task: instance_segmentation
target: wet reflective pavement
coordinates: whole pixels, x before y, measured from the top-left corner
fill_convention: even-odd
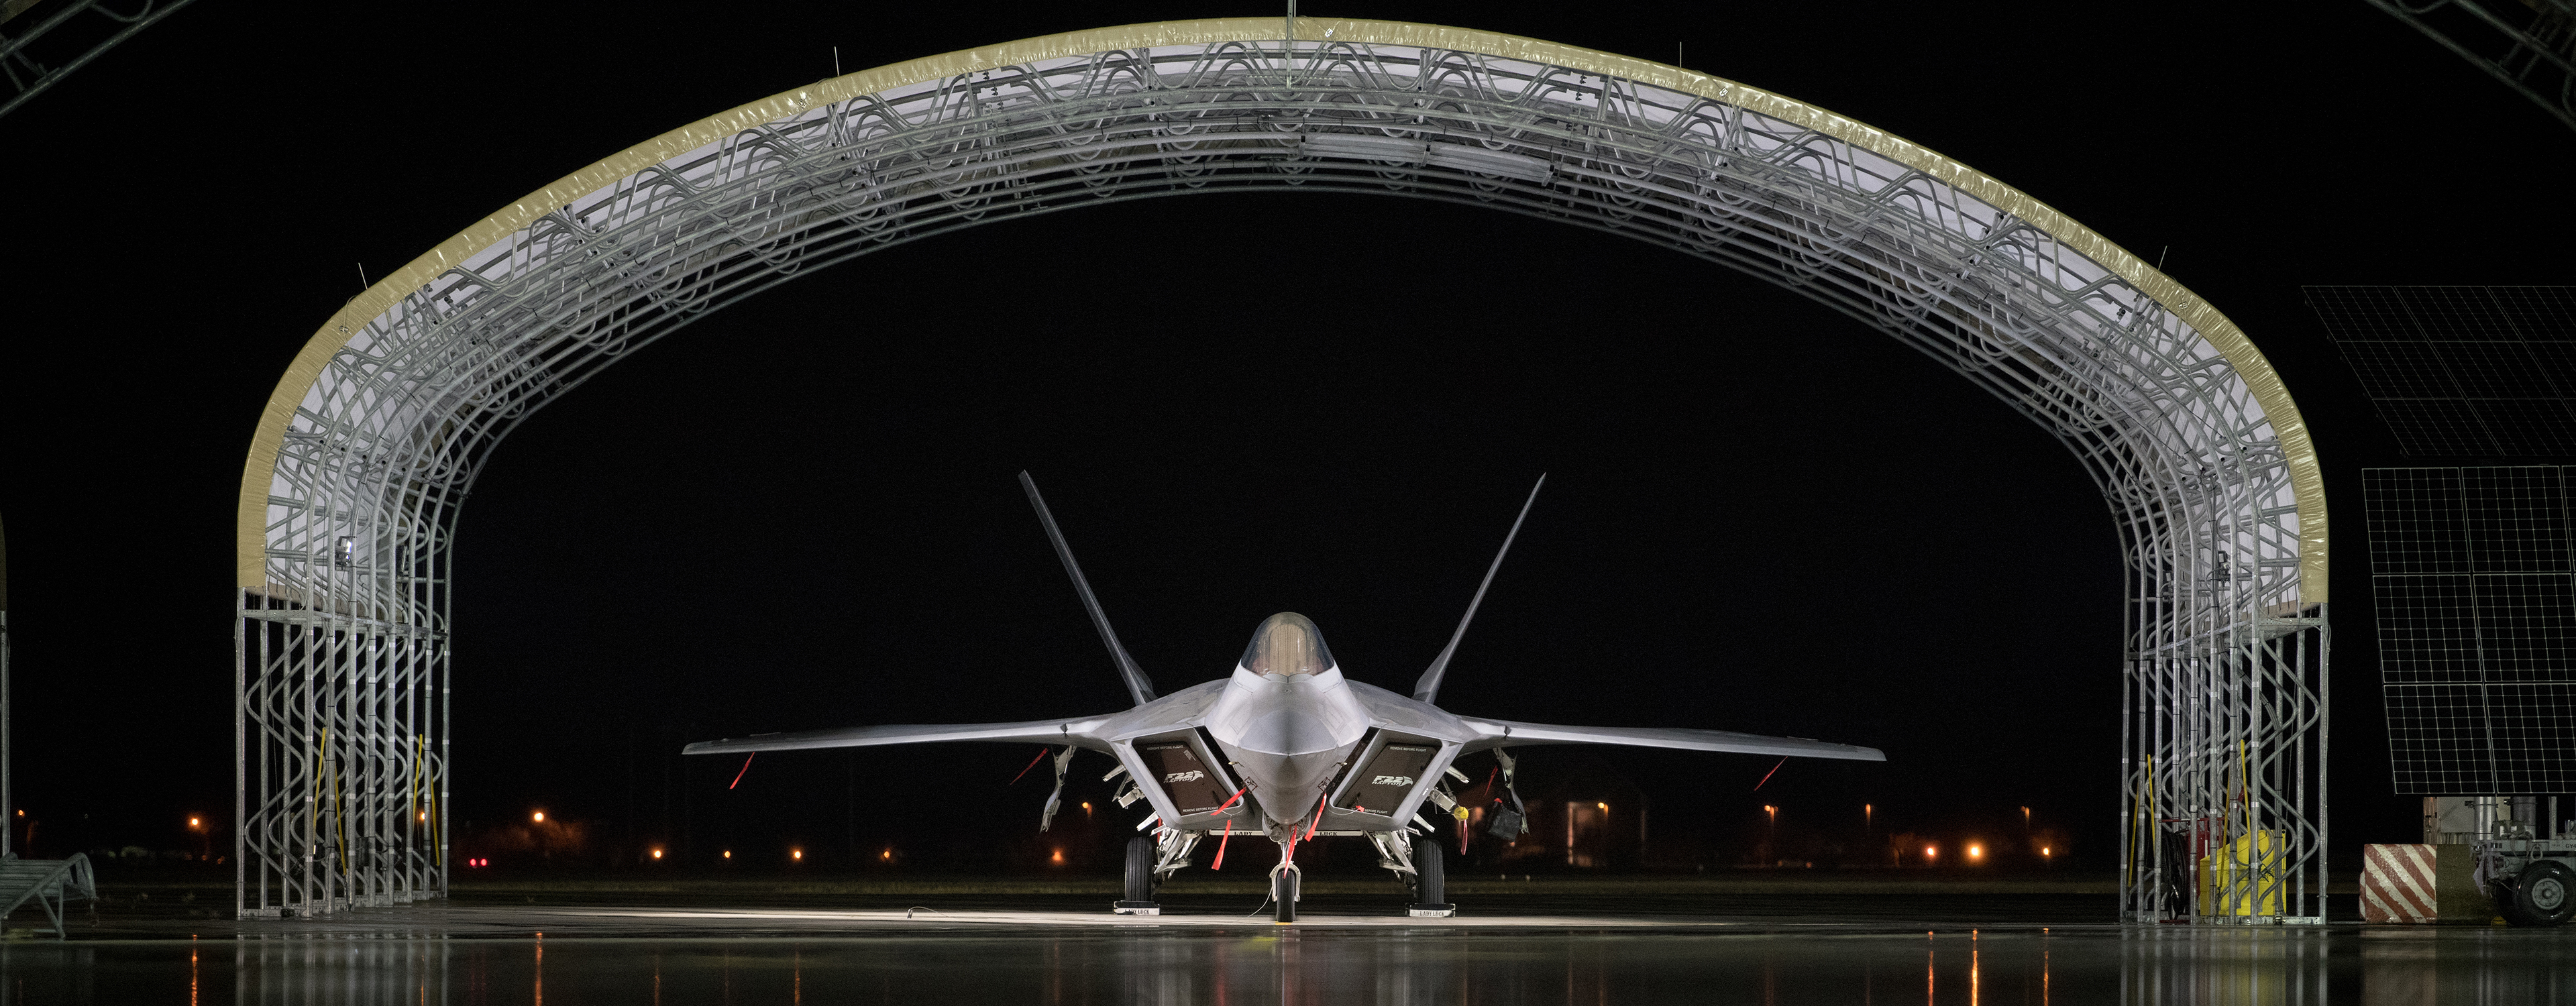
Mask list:
[[[1243,915],[1239,896],[1166,900],[1172,914],[1154,920],[1107,917],[1095,896],[913,897],[925,907],[559,905],[455,903],[357,911],[314,923],[115,918],[75,927],[73,941],[0,940],[0,1003],[126,1003],[745,1004],[989,1002],[1060,1004],[1548,1003],[1970,1004],[2511,1004],[2576,1002],[2576,930],[2360,926],[2224,929],[2087,924],[2105,909],[2101,897],[1942,897],[1522,898],[1452,921],[1391,918],[1378,898],[1309,898],[1306,922],[1286,927]]]

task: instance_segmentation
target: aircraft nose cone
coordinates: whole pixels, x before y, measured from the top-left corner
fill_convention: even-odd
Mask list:
[[[1317,675],[1297,675],[1286,681],[1260,677],[1240,668],[1226,693],[1212,707],[1205,726],[1251,787],[1250,795],[1270,820],[1284,823],[1311,814],[1325,785],[1367,728],[1368,718],[1336,669]]]
[[[1289,756],[1333,749],[1339,746],[1325,722],[1307,710],[1279,709],[1257,715],[1245,724],[1245,730],[1237,742],[1244,750],[1270,755]]]

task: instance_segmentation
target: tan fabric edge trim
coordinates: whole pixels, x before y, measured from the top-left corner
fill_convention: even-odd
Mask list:
[[[565,177],[503,208],[382,279],[327,320],[282,377],[261,418],[245,467],[238,526],[237,581],[244,590],[265,589],[265,503],[282,438],[301,399],[350,334],[441,273],[545,215],[626,176],[734,133],[826,103],[980,69],[1110,50],[1279,38],[1282,18],[1266,17],[1151,23],[1066,33],[934,56],[854,73],[762,99],[676,129]],[[1705,96],[1816,130],[1940,179],[2033,225],[2135,285],[2198,330],[2239,371],[2273,425],[2288,459],[2301,524],[2301,597],[2309,603],[2324,603],[2328,593],[2327,511],[2321,471],[2303,418],[2278,375],[2241,329],[2202,299],[2116,244],[2023,192],[1891,133],[1758,88],[1653,62],[1504,34],[1443,26],[1350,19],[1300,18],[1295,28],[1299,38],[1464,50],[1551,64]]]

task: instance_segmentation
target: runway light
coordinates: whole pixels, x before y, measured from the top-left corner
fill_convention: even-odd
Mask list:
[[[657,848],[651,851],[651,858],[658,860],[663,858],[663,850]]]
[[[535,822],[542,823],[545,819],[545,814],[541,811],[533,812],[532,819]]]

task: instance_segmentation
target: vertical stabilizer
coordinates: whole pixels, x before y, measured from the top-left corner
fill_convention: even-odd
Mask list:
[[[1479,587],[1451,639],[1419,679],[1412,698],[1423,702],[1434,702],[1451,658],[1475,614],[1545,481],[1545,474],[1541,474]]]
[[[1019,479],[1063,565],[1076,587],[1080,600],[1108,649],[1121,676],[1138,706],[1151,701],[1156,697],[1146,675],[1123,647],[1076,561],[1064,536],[1058,527],[1029,474],[1022,470]]]

